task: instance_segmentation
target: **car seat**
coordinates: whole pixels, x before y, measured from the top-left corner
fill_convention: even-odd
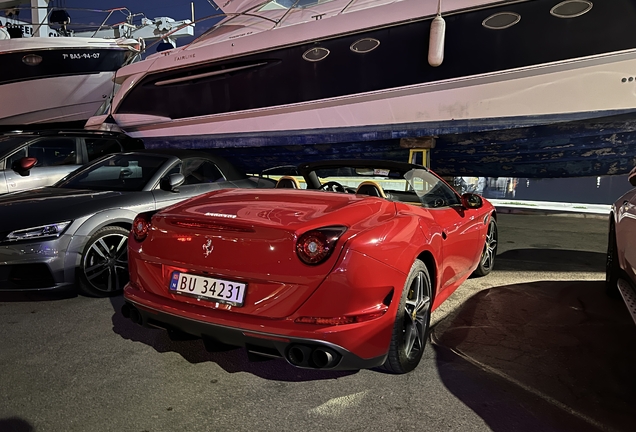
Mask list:
[[[369,181],[364,181],[357,186],[356,194],[368,195],[377,197],[386,198],[386,195],[383,189],[377,182],[368,180]]]
[[[282,176],[277,182],[275,186],[275,188],[285,188],[300,189],[300,185],[297,179],[291,176]]]

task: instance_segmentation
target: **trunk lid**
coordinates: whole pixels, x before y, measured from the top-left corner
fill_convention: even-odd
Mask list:
[[[290,190],[254,190],[228,189],[205,195],[162,211],[153,217],[150,233],[142,245],[142,257],[145,261],[160,264],[162,283],[156,294],[195,304],[273,318],[281,318],[291,315],[313,292],[333,268],[347,238],[364,228],[370,219],[386,219],[395,216],[395,205],[387,200],[344,194]],[[203,302],[193,297],[175,294],[167,289],[174,270],[201,276],[207,276],[248,285],[242,306],[219,305],[215,302]],[[328,259],[319,265],[307,265],[298,258],[295,248],[297,237],[308,230],[334,225],[345,226],[349,229],[341,236]]]

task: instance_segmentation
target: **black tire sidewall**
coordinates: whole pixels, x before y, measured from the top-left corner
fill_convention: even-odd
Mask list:
[[[96,289],[87,279],[84,273],[84,263],[87,252],[88,252],[93,244],[100,238],[106,235],[118,233],[128,236],[129,232],[126,228],[115,226],[107,226],[99,229],[92,234],[89,240],[86,244],[82,253],[79,268],[77,268],[78,276],[76,278],[77,286],[83,294],[93,297],[108,297],[120,294],[122,290],[109,292]]]
[[[431,311],[433,299],[431,279],[426,265],[421,260],[416,260],[412,266],[403,288],[394,323],[392,336],[386,361],[384,367],[390,372],[398,374],[410,372],[418,366],[427,343],[428,335],[430,328]],[[410,286],[416,275],[421,272],[425,277],[426,283],[430,300],[429,310],[425,325],[423,340],[424,344],[421,350],[412,358],[407,358],[404,348],[404,315],[406,302]]]
[[[493,226],[493,231],[495,235],[495,239],[497,240],[497,244],[493,250],[493,254],[491,258],[491,262],[490,267],[487,268],[482,265],[483,258],[483,254],[489,244],[485,243],[480,256],[478,265],[474,272],[472,276],[481,277],[485,276],[491,273],[494,267],[495,260],[498,244],[498,227],[495,219],[492,215],[488,226],[488,230],[490,230],[490,227]]]

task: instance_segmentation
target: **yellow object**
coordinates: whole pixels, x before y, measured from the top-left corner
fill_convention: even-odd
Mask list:
[[[422,165],[428,168],[430,167],[430,154],[429,149],[409,149],[409,163],[412,163]]]

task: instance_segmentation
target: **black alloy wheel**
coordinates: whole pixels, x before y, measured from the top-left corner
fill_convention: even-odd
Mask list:
[[[384,367],[387,371],[397,374],[402,374],[412,371],[420,363],[428,337],[431,316],[432,296],[432,287],[428,269],[422,261],[416,260],[412,267],[405,284],[394,324],[393,333]]]
[[[82,292],[92,297],[106,297],[120,293],[129,279],[128,268],[127,243],[129,231],[124,228],[115,226],[108,226],[96,231],[88,242],[81,259],[79,282],[79,287]]]
[[[493,271],[498,242],[498,230],[496,220],[492,216],[489,224],[487,233],[479,264],[472,274],[474,276],[481,277],[487,275]]]

